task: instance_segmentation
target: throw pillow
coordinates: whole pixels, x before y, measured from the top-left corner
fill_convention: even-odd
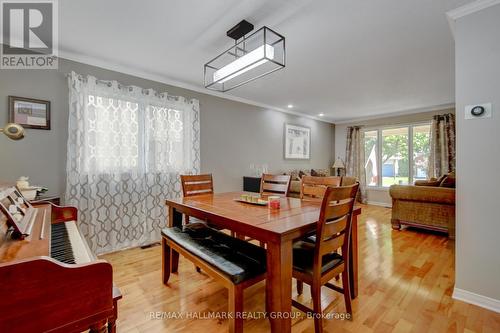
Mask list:
[[[441,182],[439,186],[441,187],[454,188],[455,188],[456,184],[456,178],[454,170],[453,172],[450,172]]]
[[[328,176],[328,170],[324,169],[311,169],[311,176],[321,177],[325,177]]]

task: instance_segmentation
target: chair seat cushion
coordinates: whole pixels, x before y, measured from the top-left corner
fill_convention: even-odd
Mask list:
[[[301,240],[294,243],[293,248],[293,269],[310,274],[314,273],[313,272],[314,252],[315,246],[314,242]],[[337,253],[333,252],[323,256],[322,261],[322,268],[321,272],[324,273],[334,268],[343,263],[343,257]]]
[[[235,285],[266,272],[266,253],[265,249],[239,239],[230,236],[208,227],[186,225],[182,230],[177,227],[162,229],[162,235],[170,239],[204,261],[217,268],[229,277]]]

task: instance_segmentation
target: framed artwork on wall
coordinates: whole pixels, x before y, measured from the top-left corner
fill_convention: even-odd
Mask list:
[[[311,135],[311,129],[307,127],[289,124],[285,124],[284,147],[284,154],[285,159],[294,159],[305,160],[310,159]]]
[[[41,129],[50,130],[50,101],[40,100],[36,99],[12,96],[9,96],[9,122],[20,124],[25,128]]]

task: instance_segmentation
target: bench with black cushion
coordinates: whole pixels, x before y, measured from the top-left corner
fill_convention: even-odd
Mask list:
[[[236,314],[243,311],[243,290],[248,287],[264,279],[266,270],[266,253],[265,249],[237,238],[232,237],[224,233],[209,227],[204,224],[191,223],[181,228],[175,227],[162,229],[163,265],[163,283],[167,285],[171,271],[171,260],[175,255],[180,254],[192,262],[213,278],[221,282],[229,291],[229,312],[233,314],[229,320],[229,332],[242,332],[243,326],[242,316]]]

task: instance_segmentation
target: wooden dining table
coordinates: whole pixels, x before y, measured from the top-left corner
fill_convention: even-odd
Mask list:
[[[209,194],[165,200],[169,210],[168,227],[182,226],[183,214],[205,220],[220,228],[231,230],[239,236],[246,236],[266,244],[267,254],[266,299],[272,332],[286,333],[291,331],[291,315],[292,273],[292,247],[293,241],[315,231],[319,216],[321,203],[317,201],[308,201],[295,198],[281,198],[280,209],[271,209],[266,206],[261,206],[235,201],[243,194],[253,194],[248,192],[229,192],[225,193]],[[350,251],[350,271],[351,297],[356,298],[358,291],[358,280],[357,217],[361,212],[360,207],[354,207],[352,223],[353,222]],[[172,259],[172,273],[178,269],[178,255]]]

